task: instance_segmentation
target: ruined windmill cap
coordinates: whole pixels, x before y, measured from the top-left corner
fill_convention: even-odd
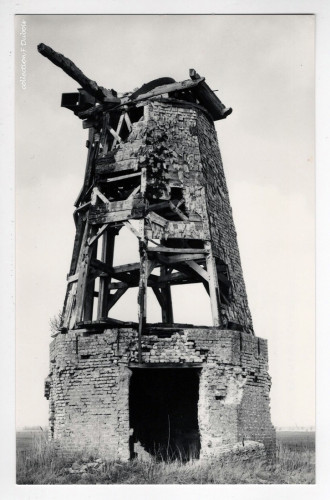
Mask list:
[[[130,99],[133,100],[137,98],[138,96],[146,93],[160,86],[173,83],[177,83],[176,82],[173,78],[167,77],[161,77],[163,78],[158,78],[151,81],[142,85],[139,89],[135,91],[131,94]]]

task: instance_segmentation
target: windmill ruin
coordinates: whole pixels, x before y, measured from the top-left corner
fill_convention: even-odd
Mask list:
[[[81,87],[76,93],[62,94],[62,106],[72,111],[89,131],[86,169],[82,188],[75,203],[74,218],[76,230],[61,323],[50,347],[50,373],[45,382],[45,392],[50,404],[50,435],[68,449],[97,449],[102,456],[124,459],[168,453],[204,458],[221,455],[252,440],[271,451],[275,442],[275,432],[270,420],[267,341],[255,336],[243,278],[236,236],[214,121],[224,119],[231,113],[194,69],[188,80],[177,82],[171,78],[161,78],[145,84],[137,90],[123,94],[102,87],[88,78],[68,59],[41,43],[37,50],[78,82]],[[186,284],[200,284],[209,297],[213,326],[209,327],[176,323],[173,315],[172,288]],[[124,227],[133,234],[139,254],[138,261],[116,266],[113,257]],[[132,288],[137,292],[138,322],[120,321],[112,317],[113,306]],[[147,295],[151,291],[158,300],[162,322],[151,324],[148,320]]]

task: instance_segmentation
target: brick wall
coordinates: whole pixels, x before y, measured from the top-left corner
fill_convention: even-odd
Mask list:
[[[150,335],[142,337],[143,363],[174,363],[178,366],[188,363],[201,368],[198,409],[198,417],[201,445],[201,458],[222,454],[244,439],[263,442],[268,448],[274,445],[275,433],[270,421],[269,400],[270,379],[267,372],[267,342],[243,333],[225,330],[193,328],[181,330],[167,337]],[[51,356],[49,384],[50,388],[49,396],[54,428],[54,438],[62,442],[66,447],[96,449],[101,456],[129,459],[129,380],[132,372],[131,368],[137,361],[137,333],[132,329],[107,329],[101,334],[86,335],[73,330],[65,335],[58,335],[51,344]]]

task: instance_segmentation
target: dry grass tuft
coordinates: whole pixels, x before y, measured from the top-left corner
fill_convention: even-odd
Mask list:
[[[31,450],[17,453],[17,484],[24,484],[313,484],[315,480],[315,452],[313,448],[305,446],[298,447],[292,450],[282,442],[277,445],[276,458],[276,463],[272,464],[260,459],[236,464],[223,463],[219,460],[213,460],[206,462],[193,459],[187,462],[181,460],[169,461],[165,460],[159,461],[153,460],[146,462],[135,460],[128,462],[98,460],[97,453],[65,453],[52,442],[48,441],[44,434],[34,438]]]

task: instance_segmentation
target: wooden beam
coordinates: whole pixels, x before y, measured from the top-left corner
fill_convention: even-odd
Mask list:
[[[108,289],[111,290],[115,290],[124,288],[128,287],[132,287],[132,285],[122,282],[112,282],[111,284],[110,282]]]
[[[63,328],[67,328],[71,327],[72,320],[73,308],[77,291],[77,281],[68,284],[66,294],[64,302],[62,315],[63,319],[62,326]],[[80,245],[74,248],[74,271],[77,270],[79,277],[79,269],[80,269],[84,254],[84,250],[89,232],[89,225],[87,221],[84,225],[83,234],[81,240]],[[71,269],[73,269],[72,260],[71,265]]]
[[[80,267],[78,271],[79,275],[77,283],[76,305],[75,310],[76,322],[82,321],[83,317],[85,298],[87,283],[88,270],[89,268],[91,257],[93,253],[94,248],[87,245],[83,246],[83,252]],[[90,226],[88,230],[88,235],[93,236],[93,230]]]
[[[84,321],[92,320],[93,318],[94,300],[95,294],[94,290],[95,286],[95,278],[89,280],[90,274],[90,269],[88,266],[87,271],[85,290],[85,293],[83,299],[84,300],[83,313]],[[97,253],[97,247],[96,245],[90,249],[90,255],[89,259],[95,258]],[[79,281],[79,276],[78,279]]]
[[[102,130],[100,138],[100,145],[102,149],[102,154],[106,155],[108,151],[107,128],[108,129],[109,124],[110,120],[110,116],[109,112],[107,112],[103,114],[103,119]]]
[[[125,227],[131,231],[138,239],[141,239],[141,235],[140,234],[132,225],[129,221],[126,221],[123,223]]]
[[[168,264],[183,263],[196,260],[205,259],[205,254],[189,254],[173,255],[169,255],[171,256],[161,254],[157,255],[156,253],[158,259],[160,260],[160,256],[162,262],[166,262]]]
[[[78,278],[79,274],[77,273],[73,275],[69,275],[67,278],[67,282],[68,284],[74,282],[78,280]]]
[[[91,204],[90,200],[89,202],[87,202],[77,207],[74,212],[74,215],[83,210],[87,209]]]
[[[210,280],[209,279],[209,273],[198,264],[194,261],[186,261],[185,264],[195,271],[206,281]]]
[[[133,178],[139,176],[141,176],[141,171],[140,171],[138,172],[137,172],[129,174],[119,176],[106,179],[106,182],[116,182]]]
[[[121,265],[112,267],[101,261],[97,259],[95,259],[91,261],[91,266],[95,267],[103,271],[111,276],[115,276],[115,274],[119,273],[130,272],[139,270],[140,266],[140,263],[134,263]]]
[[[153,286],[152,289],[157,299],[160,306],[161,306],[162,310],[166,307],[165,298],[162,293],[162,292],[157,286]]]
[[[109,297],[108,304],[108,311],[116,304],[121,297],[125,294],[129,287],[128,284],[127,286],[119,289],[113,294],[112,293]]]
[[[172,92],[181,90],[185,90],[196,87],[199,83],[205,80],[205,78],[200,78],[194,81],[190,80],[186,80],[181,82],[177,82],[159,86],[144,94],[140,94],[137,98],[130,102],[138,102],[156,96]]]
[[[172,368],[178,369],[176,368],[183,369],[190,369],[192,368],[199,369],[203,368],[203,363],[190,362],[182,363],[181,362],[175,363],[138,363],[130,362],[128,366],[129,368],[136,369],[147,369],[145,368],[152,369],[174,369]]]
[[[164,305],[162,308],[162,321],[165,323],[173,323],[173,309],[172,305],[171,288],[169,282],[167,282],[162,289],[162,294],[164,298]],[[160,277],[162,277],[166,275],[168,271],[168,270],[167,266],[161,266],[160,273]]]
[[[97,318],[101,318],[107,316],[109,308],[108,306],[109,292],[109,286],[111,282],[111,276],[105,275],[100,278],[99,297],[98,304]],[[114,248],[115,242],[116,233],[109,229],[103,234],[102,248],[101,259],[107,266],[112,267],[113,263]]]
[[[108,200],[99,189],[98,187],[94,187],[93,191],[94,195],[95,195],[100,198],[103,203],[108,204],[110,203],[109,198]]]
[[[147,219],[151,221],[150,222],[154,223],[162,227],[166,227],[167,223],[168,225],[168,220],[156,213],[150,210],[147,216]]]
[[[191,254],[197,254],[195,253],[201,254],[205,254],[209,253],[204,249],[180,248],[173,248],[162,246],[158,246],[156,247],[148,247],[148,252],[153,252],[170,253]]]
[[[142,363],[142,348],[141,344],[142,340],[142,334],[146,324],[147,306],[147,293],[148,271],[148,255],[146,249],[146,244],[143,238],[139,243],[140,259],[140,270],[139,287],[138,298],[139,312],[138,335],[138,361]],[[142,233],[144,236],[144,231]]]
[[[104,231],[108,228],[109,224],[107,223],[108,224],[104,224],[93,237],[88,240],[88,245],[90,246],[102,235]]]
[[[127,125],[127,127],[129,131],[129,133],[131,132],[132,128],[132,124],[129,116],[127,112],[126,112],[124,116],[125,116],[125,120]]]
[[[169,203],[170,208],[183,220],[189,220],[189,218],[174,204],[171,200]]]
[[[52,62],[59,67],[67,74],[76,81],[92,96],[101,101],[111,102],[119,105],[121,101],[112,90],[110,90],[98,85],[95,81],[91,80],[69,59],[62,54],[55,51],[50,47],[42,43],[38,44],[38,51]]]
[[[190,74],[191,80],[199,84],[194,88],[193,92],[202,106],[204,106],[212,116],[213,120],[217,120],[226,118],[232,111],[232,108],[226,108],[224,105],[211,89],[205,82],[205,79],[201,79],[194,69],[190,69]]]
[[[122,140],[120,136],[120,132],[122,127],[123,122],[125,113],[122,113],[119,119],[116,132],[114,129],[110,128],[109,127],[109,132],[113,135],[114,139],[111,149],[113,151],[117,142],[122,142]]]
[[[208,250],[208,254],[206,258],[206,264],[209,277],[209,292],[211,303],[211,307],[213,323],[213,326],[221,326],[220,307],[221,303],[220,300],[220,296],[218,282],[216,266],[212,251],[211,245],[208,241],[205,244],[205,249]]]
[[[71,275],[75,273],[77,268],[77,264],[80,252],[82,242],[85,228],[86,224],[81,215],[80,215],[77,222],[76,231],[74,242],[72,255],[69,274]]]
[[[94,161],[97,155],[99,144],[95,140],[95,134],[96,132],[94,128],[90,128],[88,137],[89,145],[87,158],[83,185],[80,192],[78,197],[74,204],[77,207],[81,202],[87,194],[87,190],[90,188],[92,181],[92,176]]]
[[[134,189],[128,197],[127,200],[134,198],[134,197],[140,190],[141,186],[140,185],[135,188]]]

